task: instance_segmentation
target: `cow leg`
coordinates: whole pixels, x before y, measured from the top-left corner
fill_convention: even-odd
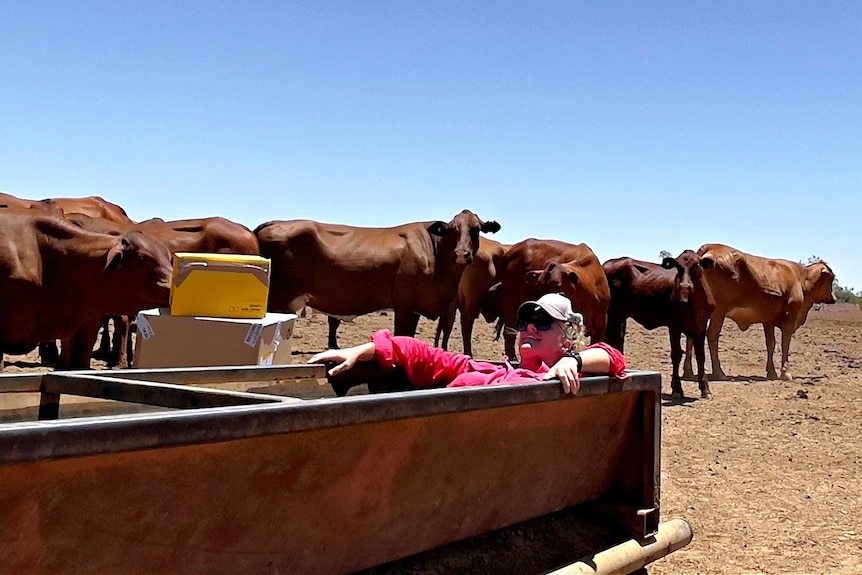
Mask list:
[[[504,344],[504,350],[505,354],[510,360],[515,361],[517,357],[515,349],[516,345],[517,329],[513,326],[505,325],[503,330]]]
[[[726,379],[726,375],[723,371],[720,362],[718,351],[719,336],[724,322],[725,316],[712,316],[709,321],[707,333],[707,340],[711,357],[712,373],[710,379],[714,380],[722,380]]]
[[[766,375],[767,379],[779,379],[775,368],[774,363],[775,333],[774,334],[775,325],[764,323],[763,326],[765,336],[767,357],[766,366]]]
[[[127,336],[126,337],[126,362],[128,367],[132,367],[134,359],[134,343],[133,334],[137,334],[137,324],[129,317]]]
[[[60,352],[57,344],[57,340],[50,341],[39,344],[39,349],[40,361],[43,366],[47,366],[56,365],[57,361],[58,361]]]
[[[411,311],[403,312],[395,311],[394,326],[394,335],[409,336],[415,336],[415,335],[420,317],[417,313]]]
[[[785,329],[783,327],[781,331],[782,337],[782,346],[781,369],[781,380],[792,381],[792,375],[789,369],[789,358],[791,339],[794,332],[789,328]]]
[[[110,323],[110,316],[104,316],[101,323],[101,333],[99,337],[99,347],[92,353],[92,358],[106,362],[110,367],[111,363],[111,346]]]
[[[341,321],[340,319],[330,316],[328,316],[328,345],[329,349],[339,349],[337,339],[337,330],[340,325]]]
[[[129,332],[129,326],[130,320],[128,316],[113,316],[112,351],[108,360],[108,367],[125,367],[129,366],[127,352],[127,343]]]
[[[81,324],[75,331],[72,336],[61,341],[61,350],[56,369],[60,370],[69,369],[90,369],[90,362],[93,352],[94,346],[102,320],[99,318]]]
[[[438,346],[445,350],[448,350],[448,344],[454,324],[456,309],[454,302],[450,309],[447,309],[439,318],[435,335],[435,347]],[[442,345],[441,342],[441,335],[442,337]]]
[[[470,312],[463,312],[462,310],[460,320],[462,334],[463,350],[463,354],[472,356],[472,334],[474,323],[478,316],[478,313],[474,314]]]
[[[705,333],[701,333],[694,340],[687,338],[688,342],[687,345],[694,345],[698,370],[697,379],[702,399],[711,399],[713,396],[709,388],[705,370]]]
[[[684,395],[679,374],[679,367],[682,360],[683,351],[680,340],[681,336],[681,332],[677,329],[673,328],[669,328],[669,333],[671,352],[672,367],[671,386],[671,394],[672,398],[680,400]]]
[[[686,347],[684,355],[682,380],[694,380],[695,377],[692,365],[692,353],[694,344],[694,340],[690,336],[686,336]],[[700,369],[703,370],[703,365],[700,365]]]
[[[606,335],[605,342],[621,352],[624,352],[624,343],[626,334],[627,322],[627,318],[618,316],[615,314],[609,316],[606,328]]]

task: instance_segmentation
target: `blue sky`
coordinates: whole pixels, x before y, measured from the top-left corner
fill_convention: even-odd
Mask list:
[[[862,1],[491,1],[305,1],[251,2],[8,0],[0,5],[0,191],[31,199],[100,195],[125,207],[132,219],[224,216],[252,227],[269,220],[302,218],[364,226],[390,226],[408,222],[450,218],[465,207],[503,226],[494,239],[510,244],[532,236],[588,244],[602,261],[624,255],[657,262],[659,251],[679,252],[709,242],[725,243],[754,254],[804,261],[814,254],[830,262],[842,286],[862,290],[859,226],[862,203]]]

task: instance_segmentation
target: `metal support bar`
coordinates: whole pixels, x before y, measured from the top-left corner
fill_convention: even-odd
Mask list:
[[[641,543],[635,540],[630,540],[588,557],[582,558],[578,561],[550,573],[549,575],[599,574],[606,575],[628,574],[642,568],[648,564],[685,546],[691,541],[693,536],[691,526],[683,519],[674,519],[660,525],[654,538]]]

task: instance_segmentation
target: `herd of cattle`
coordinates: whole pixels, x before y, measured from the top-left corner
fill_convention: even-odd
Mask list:
[[[588,245],[530,238],[509,246],[479,235],[497,232],[501,226],[464,209],[450,221],[417,222],[389,228],[363,228],[301,220],[267,222],[252,230],[220,217],[176,221],[150,220],[134,223],[122,208],[99,197],[28,200],[0,193],[0,352],[22,354],[46,342],[62,341],[56,367],[62,369],[88,368],[99,329],[109,316],[115,318],[115,339],[126,336],[119,317],[133,317],[139,310],[168,305],[172,252],[258,254],[272,259],[269,312],[297,312],[307,305],[330,316],[329,346],[335,347],[339,317],[359,315],[383,309],[394,309],[394,333],[414,336],[420,315],[438,321],[437,343],[446,348],[458,310],[465,353],[472,354],[472,326],[480,314],[503,334],[506,355],[515,359],[516,311],[521,302],[552,292],[563,292],[583,315],[587,335],[623,350],[628,317],[648,328],[668,327],[671,346],[673,395],[681,397],[682,334],[688,337],[682,377],[693,377],[691,350],[696,357],[701,397],[711,397],[704,369],[706,341],[710,350],[713,380],[724,378],[718,354],[718,338],[725,318],[732,318],[743,330],[758,322],[764,325],[767,350],[766,377],[778,378],[773,359],[776,325],[782,332],[780,376],[789,380],[789,340],[815,303],[833,303],[834,274],[824,261],[805,265],[788,260],[760,258],[721,244],[707,244],[656,264],[625,257],[601,262]],[[125,345],[117,345],[113,364],[123,364]]]

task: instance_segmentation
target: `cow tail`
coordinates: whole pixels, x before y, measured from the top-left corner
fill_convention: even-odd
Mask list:
[[[496,326],[495,330],[496,332],[493,341],[499,341],[504,328],[505,321],[502,315],[498,317]]]

